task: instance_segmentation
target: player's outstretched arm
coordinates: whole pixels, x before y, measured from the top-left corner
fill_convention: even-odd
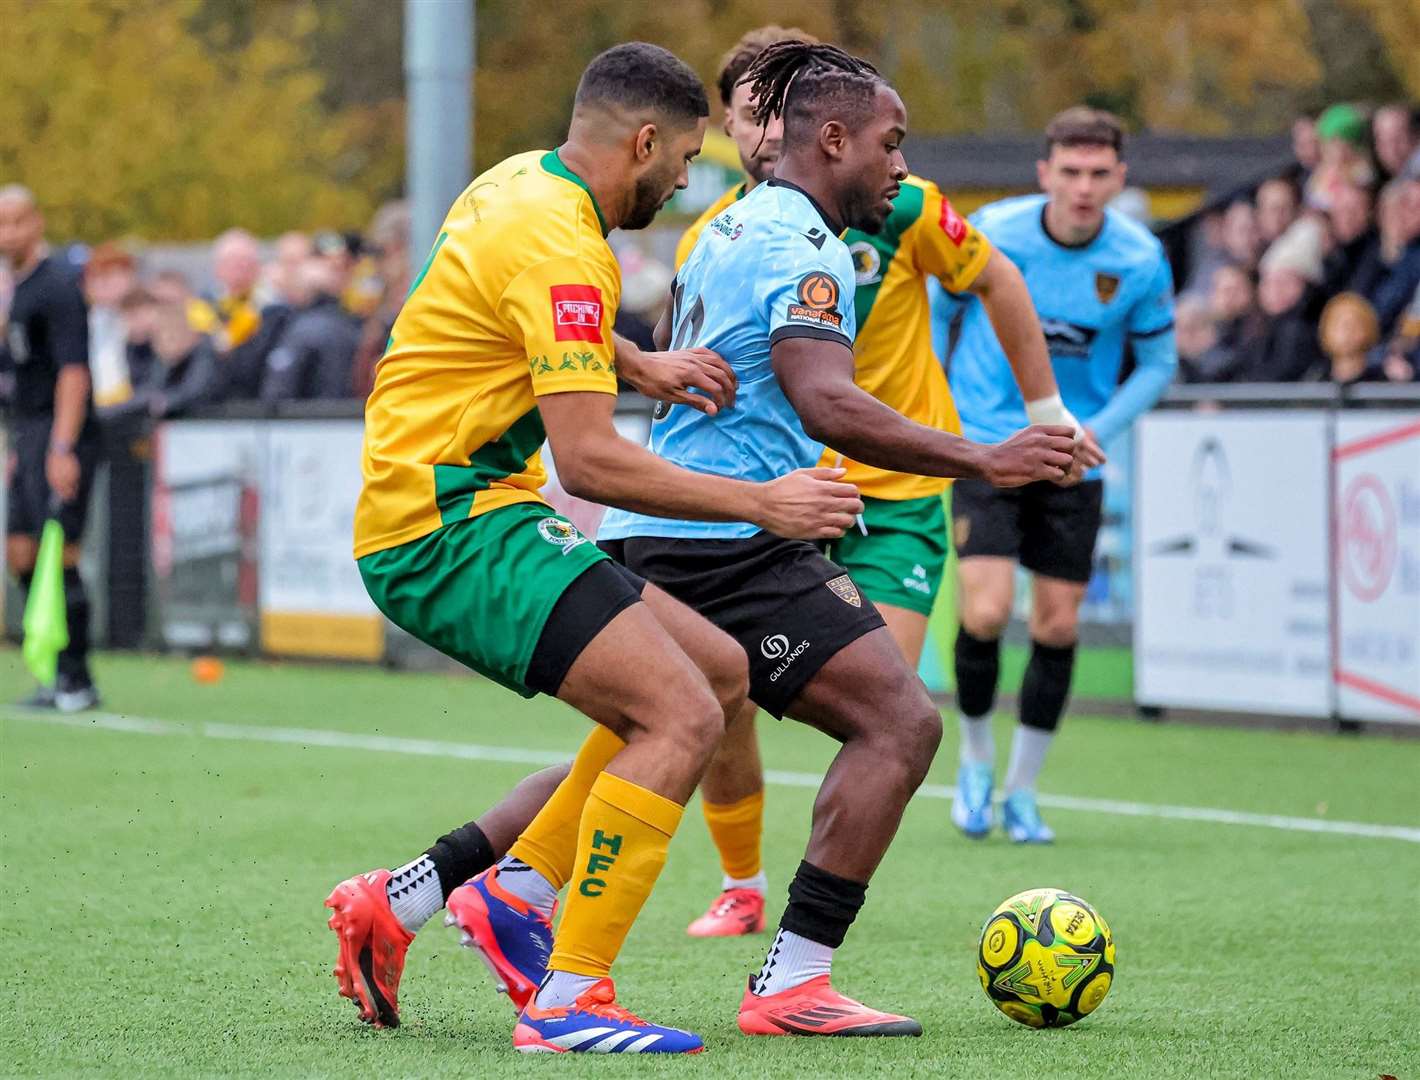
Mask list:
[[[863,506],[853,485],[839,482],[843,469],[806,469],[760,484],[690,471],[672,464],[618,434],[612,422],[615,396],[603,393],[576,391],[539,396],[538,404],[563,489],[577,497],[641,513],[671,518],[717,521],[747,521],[773,534],[796,539],[839,538],[855,521]]]
[[[1026,413],[1031,423],[1064,425],[1074,428],[1080,467],[1087,469],[1103,464],[1104,456],[1093,439],[1085,440],[1082,426],[1063,404],[1039,320],[1025,280],[1011,259],[1000,251],[993,249],[985,266],[968,289],[981,301],[1004,352],[1026,405]]]
[[[981,445],[909,420],[858,387],[853,380],[854,363],[851,348],[838,341],[800,336],[783,338],[772,346],[771,359],[777,378],[809,435],[859,462],[894,471],[921,475],[980,478],[1000,487],[1017,486],[1037,480],[1059,480],[1067,475],[1073,462],[1073,428],[1061,426],[1034,426],[995,446]]]

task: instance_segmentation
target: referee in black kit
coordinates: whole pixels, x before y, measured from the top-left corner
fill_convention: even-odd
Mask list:
[[[99,702],[88,667],[90,606],[77,569],[79,546],[101,443],[91,415],[87,309],[78,284],[70,270],[49,256],[44,240],[44,221],[33,195],[20,185],[0,186],[0,255],[9,260],[16,287],[0,345],[13,376],[12,423],[7,468],[8,481],[6,563],[27,594],[33,574],[39,538],[47,517],[56,516],[64,530],[64,588],[69,644],[58,657],[56,686],[40,688],[22,704],[71,712],[93,707]]]

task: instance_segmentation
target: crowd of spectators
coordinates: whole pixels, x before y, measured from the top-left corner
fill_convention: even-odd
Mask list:
[[[363,400],[410,280],[408,248],[409,218],[404,202],[382,206],[365,234],[289,232],[266,246],[246,230],[230,229],[210,244],[207,267],[192,275],[162,257],[114,242],[67,250],[63,256],[76,269],[89,310],[89,356],[95,410],[100,419],[139,415],[162,419],[233,401]],[[212,282],[211,288],[195,289],[192,276]]]
[[[1346,103],[1296,121],[1292,134],[1294,166],[1202,214],[1192,236],[1188,273],[1179,290],[1176,318],[1182,382],[1410,382],[1420,380],[1420,110],[1393,104],[1370,111]],[[410,281],[409,216],[404,202],[382,206],[365,233],[287,233],[265,245],[247,231],[233,228],[214,239],[202,271],[192,274],[116,242],[71,252],[89,307],[91,372],[98,415],[170,417],[233,401],[364,400]],[[616,330],[650,348],[650,328],[665,293],[669,271],[634,247],[623,252],[625,302]]]
[[[1181,380],[1195,383],[1328,381],[1346,385],[1366,381],[1412,382],[1420,378],[1420,111],[1392,104],[1371,111],[1340,103],[1313,117],[1298,118],[1292,131],[1295,166],[1203,216],[1194,237],[1190,273],[1180,292],[1176,311]]]

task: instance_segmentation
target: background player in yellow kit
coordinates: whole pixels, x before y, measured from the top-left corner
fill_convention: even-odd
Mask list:
[[[955,211],[933,183],[909,175],[883,229],[877,235],[850,229],[843,236],[855,260],[855,383],[885,403],[918,423],[959,434],[962,428],[942,369],[932,349],[927,278],[934,277],[950,290],[978,295],[998,334],[1025,402],[1031,403],[1030,422],[1078,425],[1062,406],[1041,328],[1017,267]],[[950,480],[896,473],[845,460],[830,448],[822,464],[843,464],[862,495],[866,510],[853,529],[831,545],[829,554],[876,605],[904,655],[916,669],[947,556],[947,532],[943,497]],[[763,771],[754,730],[755,707],[752,702],[732,722],[700,785],[704,815],[722,860],[722,893],[687,930],[692,936],[727,936],[763,930],[766,881],[762,870]],[[796,29],[767,26],[749,32],[726,54],[716,83],[724,106],[723,126],[738,148],[747,179],[723,194],[685,233],[677,247],[677,267],[688,257],[706,224],[774,172],[784,131],[780,118],[757,124],[749,85],[740,81],[755,59],[772,43],[788,39],[812,40]]]
[[[486,931],[542,953],[548,973],[540,988],[518,987],[522,1012],[513,1041],[523,1051],[695,1052],[699,1037],[641,1021],[616,1004],[609,969],[663,864],[670,836],[730,713],[742,704],[746,677],[743,653],[731,639],[608,559],[542,500],[541,444],[548,439],[567,489],[598,501],[653,513],[755,523],[782,536],[839,536],[861,506],[852,487],[831,481],[831,470],[803,470],[762,485],[688,472],[617,436],[611,421],[617,386],[611,327],[621,292],[618,266],[604,237],[613,227],[644,228],[685,178],[702,139],[709,107],[695,73],[663,48],[634,42],[607,51],[592,61],[580,81],[567,141],[557,150],[516,155],[478,176],[455,202],[394,326],[367,408],[362,490],[355,518],[355,554],[368,591],[383,613],[409,633],[525,696],[551,693],[601,724],[584,747],[577,764],[593,781],[554,795],[512,848],[515,867],[568,862],[574,877],[555,942],[538,896],[520,896],[516,874],[492,869],[475,882]],[[368,1021],[395,1025],[397,982],[411,935],[455,886],[446,840],[397,871],[377,870],[346,880],[326,900],[341,943],[337,979]]]

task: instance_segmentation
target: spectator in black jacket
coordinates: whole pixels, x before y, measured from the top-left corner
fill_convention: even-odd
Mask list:
[[[1198,373],[1208,376],[1197,381],[1227,382],[1236,378],[1241,365],[1263,333],[1265,321],[1257,305],[1256,283],[1252,275],[1240,266],[1224,265],[1215,272],[1209,298],[1209,309],[1216,328],[1216,342],[1204,361],[1198,368]]]
[[[173,418],[182,416],[214,400],[219,375],[217,355],[209,338],[193,329],[184,304],[168,302],[157,305],[151,341],[154,360],[145,379],[134,388],[133,397],[114,409],[110,415],[142,413],[155,418]]]
[[[261,387],[261,399],[267,402],[318,399],[344,399],[352,396],[352,368],[360,331],[359,323],[341,305],[338,269],[327,259],[312,257],[303,263],[297,277],[297,299],[303,303],[292,316],[275,348],[268,355]]]
[[[222,365],[222,386],[219,396],[224,400],[253,400],[260,397],[269,356],[283,336],[298,305],[295,299],[296,279],[302,264],[311,257],[313,250],[310,238],[301,232],[288,232],[280,236],[274,244],[275,258],[264,268],[261,291],[266,301],[260,311],[260,325],[255,333],[228,353]]]
[[[1305,219],[1298,222],[1269,249],[1261,263],[1261,275],[1258,293],[1260,307],[1266,320],[1262,335],[1246,353],[1236,377],[1240,382],[1293,382],[1315,375],[1324,362],[1318,343],[1315,323],[1308,316],[1309,301],[1322,276],[1322,227],[1318,221]]]
[[[1348,291],[1363,294],[1380,249],[1380,236],[1373,224],[1373,208],[1370,190],[1352,185],[1337,188],[1327,215],[1333,246],[1324,263],[1323,299]]]
[[[1388,337],[1393,331],[1420,284],[1420,179],[1401,181],[1395,210],[1399,232],[1398,238],[1404,245],[1385,278],[1376,288],[1372,298],[1380,323],[1382,335]]]

